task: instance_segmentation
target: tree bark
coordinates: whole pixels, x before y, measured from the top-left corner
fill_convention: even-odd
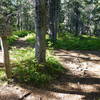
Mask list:
[[[60,13],[59,9],[60,5],[60,0],[48,0],[49,2],[48,1],[49,9],[49,30],[50,34],[49,32],[51,40],[54,42],[56,41],[57,37],[58,28],[59,20],[59,11]]]
[[[46,6],[46,0],[35,0],[35,23],[36,37],[35,53],[35,56],[39,64],[42,63],[46,62],[45,61],[46,52],[45,39],[46,29],[47,31],[46,26],[46,22],[47,24],[46,20],[47,18],[46,9],[47,11]]]
[[[1,37],[2,43],[2,48],[3,52],[4,56],[3,54],[4,60],[3,58],[4,62],[4,66],[6,70],[6,74],[8,79],[10,79],[12,75],[11,72],[10,62],[9,58],[8,45],[7,41],[7,37]]]

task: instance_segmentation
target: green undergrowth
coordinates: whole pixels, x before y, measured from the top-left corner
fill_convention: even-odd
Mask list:
[[[31,31],[23,30],[21,31],[15,31],[11,34],[17,35],[15,36],[21,37],[28,36],[26,35],[33,33]]]
[[[33,44],[35,44],[36,40],[35,38],[35,34],[33,33],[31,34],[27,34],[29,35],[25,36],[25,40],[30,43]]]
[[[2,79],[5,75],[4,69],[0,68],[0,79]]]
[[[10,52],[12,59],[12,66],[13,72],[12,70],[14,80],[17,82],[24,83],[32,85],[39,87],[44,87],[49,84],[56,80],[58,79],[56,78],[59,78],[61,74],[63,74],[65,70],[54,57],[50,56],[47,52],[48,57],[46,59],[46,63],[44,64],[38,64],[35,59],[34,54],[34,50],[31,48],[23,49],[19,49],[13,48]],[[14,57],[15,59],[12,58]]]
[[[92,36],[85,35],[77,36],[72,35],[74,34],[69,34],[67,33],[65,34],[64,34],[58,37],[57,41],[54,43],[52,43],[49,37],[49,35],[46,35],[46,46],[50,49],[58,49],[73,50],[98,50],[99,52],[100,48],[100,37]],[[25,37],[27,42],[34,44],[35,44],[35,40],[36,42],[35,38],[35,34],[30,34]]]
[[[72,35],[74,34],[64,33],[66,34],[62,34],[60,35],[55,43],[52,43],[49,37],[49,35],[46,35],[46,45],[49,49],[53,48],[54,49],[58,49],[73,50],[100,50],[100,37],[92,36],[85,35],[77,36]],[[13,33],[13,35],[8,39],[10,44],[11,44],[16,40],[21,37],[24,37],[26,41],[30,43],[31,44],[35,44],[36,40],[35,38],[35,34],[30,32],[29,33],[26,31],[21,31],[23,32],[16,31],[18,32]]]
[[[17,35],[13,35],[9,37],[8,38],[8,44],[10,44],[10,45],[14,43],[19,37]]]
[[[5,70],[2,68],[0,68],[0,85],[4,84],[7,80],[5,73]]]
[[[53,46],[55,50],[56,49],[60,49],[71,50],[100,50],[100,37],[90,36],[87,35],[75,36],[71,34],[66,34],[61,36],[60,36],[56,42],[55,42]]]
[[[8,43],[11,45],[12,44],[18,39],[22,37],[24,37],[30,34],[32,34],[32,32],[30,31],[23,30],[21,31],[13,31],[12,34],[8,39]]]

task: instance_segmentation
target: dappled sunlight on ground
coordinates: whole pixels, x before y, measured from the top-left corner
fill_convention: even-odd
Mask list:
[[[54,54],[56,59],[58,59],[58,60],[66,70],[70,70],[64,75],[60,76],[56,83],[53,84],[51,90],[54,91],[67,94],[76,94],[81,96],[85,96],[84,97],[83,99],[78,99],[81,100],[99,100],[100,96],[100,53],[96,51],[71,51],[59,50],[55,50]]]
[[[16,84],[10,85],[6,84],[0,85],[0,100],[99,100],[100,98],[100,52],[94,51],[80,51],[74,50],[76,51],[59,50],[55,50],[53,55],[54,55],[56,59],[60,62],[65,69],[66,72],[60,75],[58,79],[53,83],[52,83],[47,87],[41,88],[43,89],[38,89],[31,86],[30,88],[29,86],[15,85]],[[28,54],[23,46],[21,46],[20,49],[18,48],[19,51],[22,48],[25,53],[27,57]],[[1,62],[3,58],[2,53],[1,52],[0,55]],[[14,61],[16,61],[16,59],[11,57],[10,59]],[[20,40],[23,41],[25,40]],[[26,47],[28,46],[27,44]],[[15,57],[15,52],[14,55]],[[25,55],[23,55],[24,56],[25,58]],[[30,50],[31,52],[31,49]],[[19,54],[20,56],[20,53]]]
[[[89,84],[71,83],[70,81],[69,83],[64,83],[59,85],[55,85],[54,87],[59,89],[59,90],[63,90],[64,91],[67,92],[67,91],[74,91],[75,92],[75,91],[79,91],[84,93],[90,93],[95,91],[95,92],[100,92],[99,88],[100,88],[100,85],[97,84],[89,85]],[[99,88],[98,87],[99,87]]]
[[[27,42],[25,37],[21,38],[20,38],[13,43],[12,46],[13,46],[20,49],[21,48],[34,47],[34,44]]]
[[[59,93],[48,91],[38,89],[34,88],[29,89],[27,85],[27,89],[23,88],[22,88],[19,86],[18,85],[16,86],[8,85],[10,86],[4,86],[1,88],[0,89],[0,90],[4,89],[2,90],[4,91],[0,91],[0,100],[81,100],[81,98],[85,97],[83,96],[71,94],[65,94]]]
[[[64,67],[68,69],[75,75],[80,75],[84,76],[84,75],[88,77],[89,75],[93,77],[97,77],[100,78],[100,72],[99,74],[100,70],[100,56],[99,52],[95,51],[72,51],[58,50],[60,51],[55,51],[55,55],[57,59],[59,59],[62,64],[63,66],[64,64]]]
[[[59,50],[55,50],[54,54],[55,56],[65,69],[66,72],[63,74],[61,74],[59,78],[53,83],[52,83],[47,87],[41,88],[43,89],[39,89],[32,87],[19,85],[7,85],[7,84],[3,86],[2,84],[0,87],[0,100],[99,100],[100,98],[100,56],[99,52],[93,51],[71,51]]]

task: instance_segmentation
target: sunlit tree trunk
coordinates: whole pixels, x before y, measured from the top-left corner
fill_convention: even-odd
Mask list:
[[[46,14],[47,16],[46,12],[47,8],[46,10],[46,0],[35,0],[35,16],[36,14],[35,19],[35,23],[36,37],[35,53],[35,56],[39,64],[42,63],[46,62],[45,61],[46,52],[45,41],[46,27],[46,18],[47,20],[46,16],[47,18]]]

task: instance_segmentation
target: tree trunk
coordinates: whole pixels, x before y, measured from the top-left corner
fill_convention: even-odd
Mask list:
[[[1,37],[2,41],[2,48],[4,55],[3,54],[4,60],[4,66],[6,70],[6,74],[8,79],[11,78],[12,74],[11,76],[11,70],[9,57],[8,46],[7,41],[7,37]]]
[[[53,42],[56,41],[57,37],[58,28],[59,20],[59,14],[60,10],[59,12],[60,4],[60,0],[47,0],[49,1],[48,4],[49,8],[48,6],[49,10],[49,32],[51,40],[53,40]]]
[[[45,36],[47,28],[46,30],[46,22],[47,24],[46,20],[47,18],[46,9],[47,11],[46,6],[46,0],[35,0],[35,16],[36,14],[35,19],[35,23],[36,37],[35,53],[35,56],[39,64],[42,63],[46,62],[45,61],[46,52],[45,41]]]

